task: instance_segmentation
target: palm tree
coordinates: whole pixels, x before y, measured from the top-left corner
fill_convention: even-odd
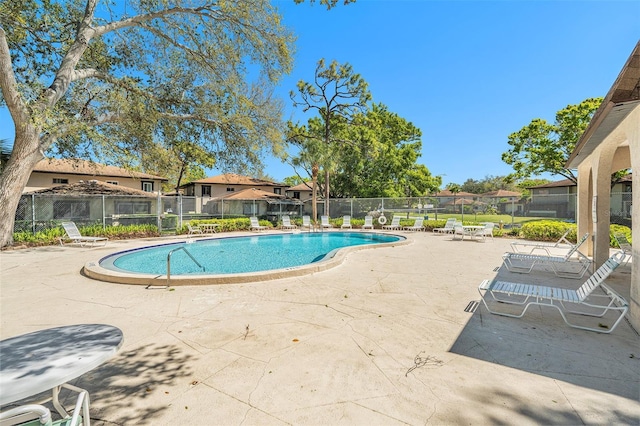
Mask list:
[[[455,183],[450,183],[447,185],[447,189],[453,194],[453,198],[454,210],[455,211],[456,198],[456,194],[460,192],[461,190],[461,186]],[[462,217],[461,222],[463,219],[463,205],[461,205],[462,215]]]

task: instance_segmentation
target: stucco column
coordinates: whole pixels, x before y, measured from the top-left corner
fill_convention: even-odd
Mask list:
[[[577,190],[577,204],[576,208],[577,218],[577,237],[578,239],[589,231],[590,236],[593,236],[592,209],[592,202],[593,190],[591,162],[585,161],[578,167]],[[581,249],[582,252],[589,256],[593,256],[593,239],[589,238]]]
[[[630,320],[633,326],[636,330],[640,331],[640,106],[638,106],[625,119],[621,124],[621,126],[626,135],[630,150],[631,167],[633,171],[632,180],[632,253],[633,258],[632,263],[632,271],[630,293]]]
[[[616,146],[611,145],[603,147],[596,154],[593,163],[593,196],[589,207],[593,222],[593,252],[594,268],[598,268],[609,258],[610,244],[610,207],[612,162]]]

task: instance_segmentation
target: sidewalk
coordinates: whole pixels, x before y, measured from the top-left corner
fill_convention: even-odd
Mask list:
[[[169,290],[99,282],[80,275],[83,265],[113,252],[169,240],[110,241],[105,248],[58,246],[0,252],[0,338],[4,338],[44,328],[77,323],[108,323],[123,329],[125,341],[119,353],[111,361],[73,382],[90,391],[92,425],[134,425],[219,424],[229,425],[344,424],[435,424],[636,424],[640,423],[640,338],[625,320],[610,336],[566,327],[556,310],[536,308],[520,319],[493,316],[478,304],[477,286],[483,279],[494,277],[511,240],[452,241],[450,236],[418,232],[405,234],[412,244],[350,252],[341,266],[315,274],[256,283],[174,287]],[[628,298],[631,275],[629,265],[623,265],[614,272],[610,284]],[[561,282],[552,273],[535,271],[530,277]],[[513,273],[514,282],[528,277]],[[572,280],[577,287],[583,280]]]

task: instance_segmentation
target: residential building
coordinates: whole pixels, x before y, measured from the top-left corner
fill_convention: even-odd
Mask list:
[[[290,198],[297,199],[304,201],[310,200],[312,198],[312,194],[313,182],[304,182],[297,185],[290,187],[286,190],[286,196]],[[321,194],[318,193],[317,195],[320,199]]]
[[[206,197],[217,198],[229,195],[229,193],[238,192],[247,189],[253,188],[280,195],[284,195],[287,185],[266,180],[230,173],[220,175],[194,181],[180,186],[184,195],[189,196]]]
[[[152,193],[160,193],[162,183],[169,180],[166,178],[145,173],[137,172],[114,166],[100,164],[81,159],[57,159],[53,158],[41,160],[34,168],[23,192],[27,193],[57,186],[78,183],[86,181],[97,181]]]

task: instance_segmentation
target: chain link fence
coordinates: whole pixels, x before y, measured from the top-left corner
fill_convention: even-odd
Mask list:
[[[288,215],[294,218],[312,214],[312,204],[310,200],[283,199],[229,200],[205,197],[171,196],[136,196],[27,194],[22,196],[15,217],[15,232],[35,232],[57,227],[64,221],[73,221],[80,226],[100,224],[104,227],[137,224],[156,224],[161,231],[176,231],[187,221],[217,218],[233,218],[255,216],[278,223],[282,215]],[[548,218],[572,222],[576,220],[576,194],[563,195],[538,195],[531,201],[500,197],[432,197],[331,199],[329,203],[330,218],[338,218],[347,215],[358,219],[370,214],[376,218],[383,214],[389,219],[394,215],[438,220],[453,217],[466,221],[491,221],[509,226],[516,226],[521,222],[532,219]],[[632,199],[631,192],[611,193],[610,223],[631,226]],[[323,215],[326,210],[323,199],[317,202],[318,215]]]

